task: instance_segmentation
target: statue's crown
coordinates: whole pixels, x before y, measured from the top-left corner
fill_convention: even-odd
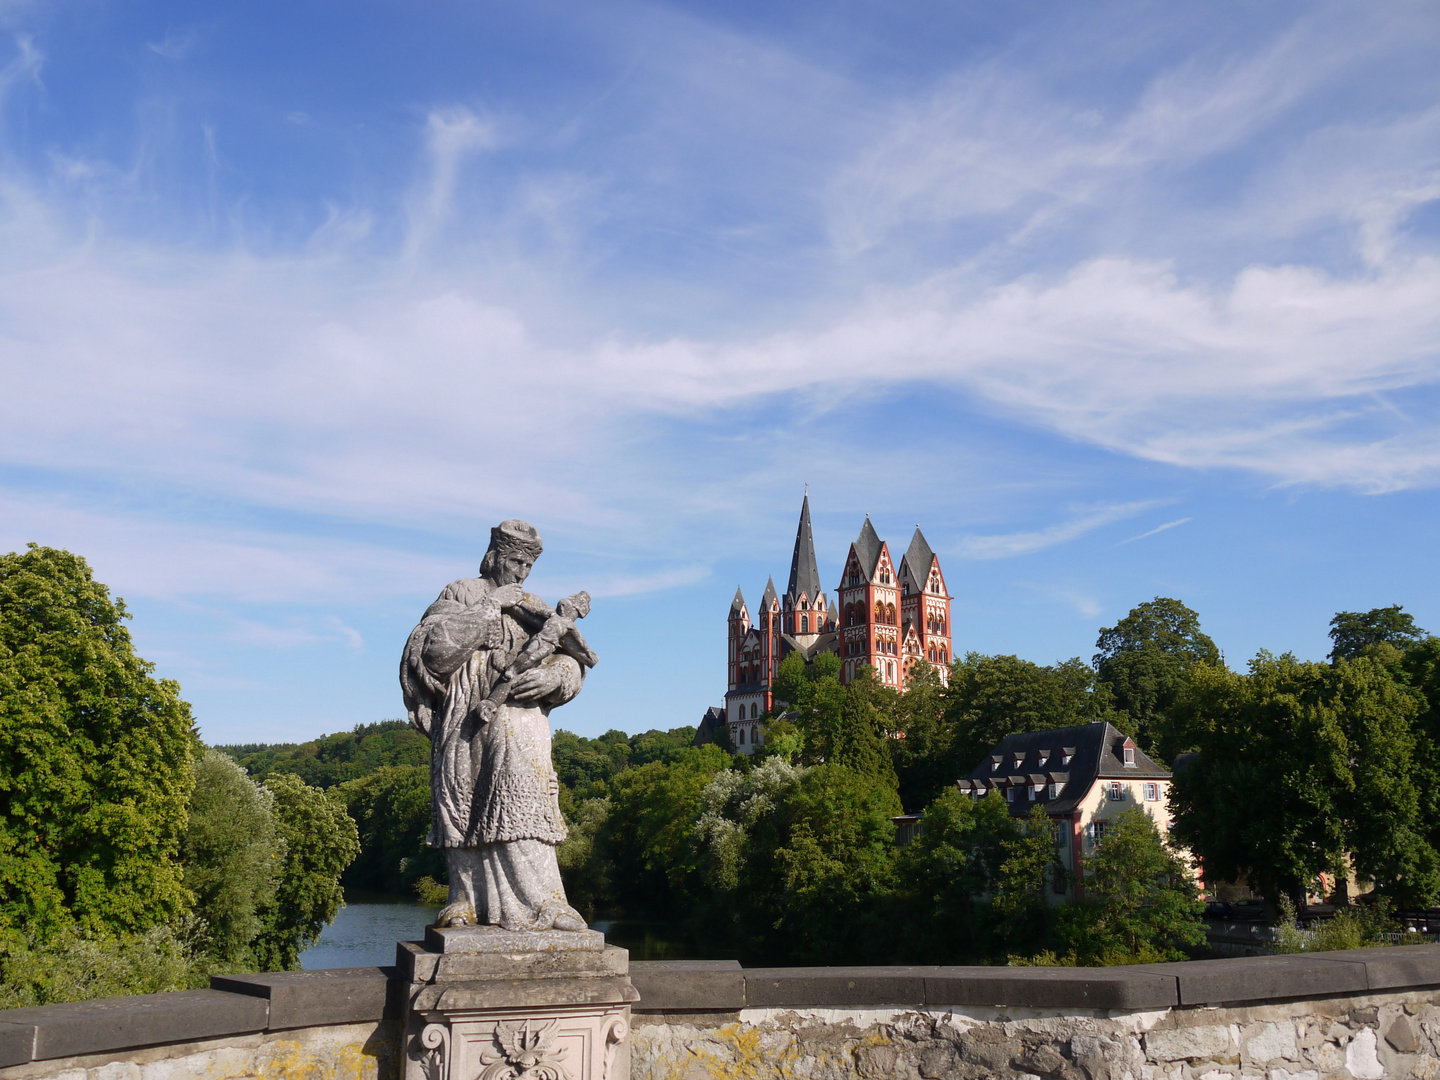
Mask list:
[[[537,558],[543,549],[542,541],[538,530],[527,522],[517,519],[509,519],[491,529],[490,549],[496,551],[508,549],[513,550],[520,550]]]

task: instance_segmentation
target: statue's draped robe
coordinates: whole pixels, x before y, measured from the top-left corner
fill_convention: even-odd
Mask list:
[[[573,658],[556,653],[541,665],[559,668],[563,676],[559,689],[537,705],[506,704],[492,723],[482,723],[480,705],[529,639],[525,628],[488,597],[496,585],[483,577],[452,582],[429,608],[407,642],[400,672],[410,722],[431,738],[432,823],[428,841],[433,847],[455,849],[474,876],[471,885],[478,920],[512,929],[548,929],[558,913],[576,914],[566,905],[554,848],[567,834],[558,806],[558,787],[552,763],[548,711],[578,694],[584,670]],[[460,883],[452,880],[452,900]]]

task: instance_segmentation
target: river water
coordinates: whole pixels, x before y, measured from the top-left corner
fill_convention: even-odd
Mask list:
[[[395,963],[397,941],[423,939],[426,926],[434,921],[439,909],[410,900],[365,894],[351,893],[346,905],[314,946],[300,954],[301,968],[310,970],[391,965]]]
[[[350,892],[347,901],[315,946],[300,954],[301,968],[308,970],[394,965],[397,941],[423,939],[425,927],[434,921],[439,909],[410,900],[374,894]],[[705,950],[686,940],[675,927],[657,923],[596,921],[593,928],[605,933],[608,943],[628,948],[632,960],[724,958],[728,953]]]

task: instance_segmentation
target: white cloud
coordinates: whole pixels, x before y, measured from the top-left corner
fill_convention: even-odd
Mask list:
[[[958,549],[964,557],[983,560],[1007,558],[1033,553],[1071,541],[1094,530],[1164,504],[1164,501],[1144,501],[1095,507],[1074,513],[1069,519],[1038,530],[999,535],[964,537]]]
[[[1187,523],[1193,520],[1193,517],[1183,517],[1163,524],[1139,535],[1128,538],[1119,542],[1116,546],[1120,546],[1142,540]]]
[[[147,48],[152,52],[166,59],[175,60],[184,60],[198,42],[199,36],[194,27],[183,30],[172,30],[167,32],[161,41],[147,43]]]

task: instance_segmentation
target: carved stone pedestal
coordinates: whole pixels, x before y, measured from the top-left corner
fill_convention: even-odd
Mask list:
[[[397,961],[402,977],[410,980],[404,1029],[406,1080],[629,1080],[630,1004],[639,998],[628,977],[628,952],[605,944],[600,933],[552,931],[524,933],[481,927],[429,930],[423,943],[399,943]]]

